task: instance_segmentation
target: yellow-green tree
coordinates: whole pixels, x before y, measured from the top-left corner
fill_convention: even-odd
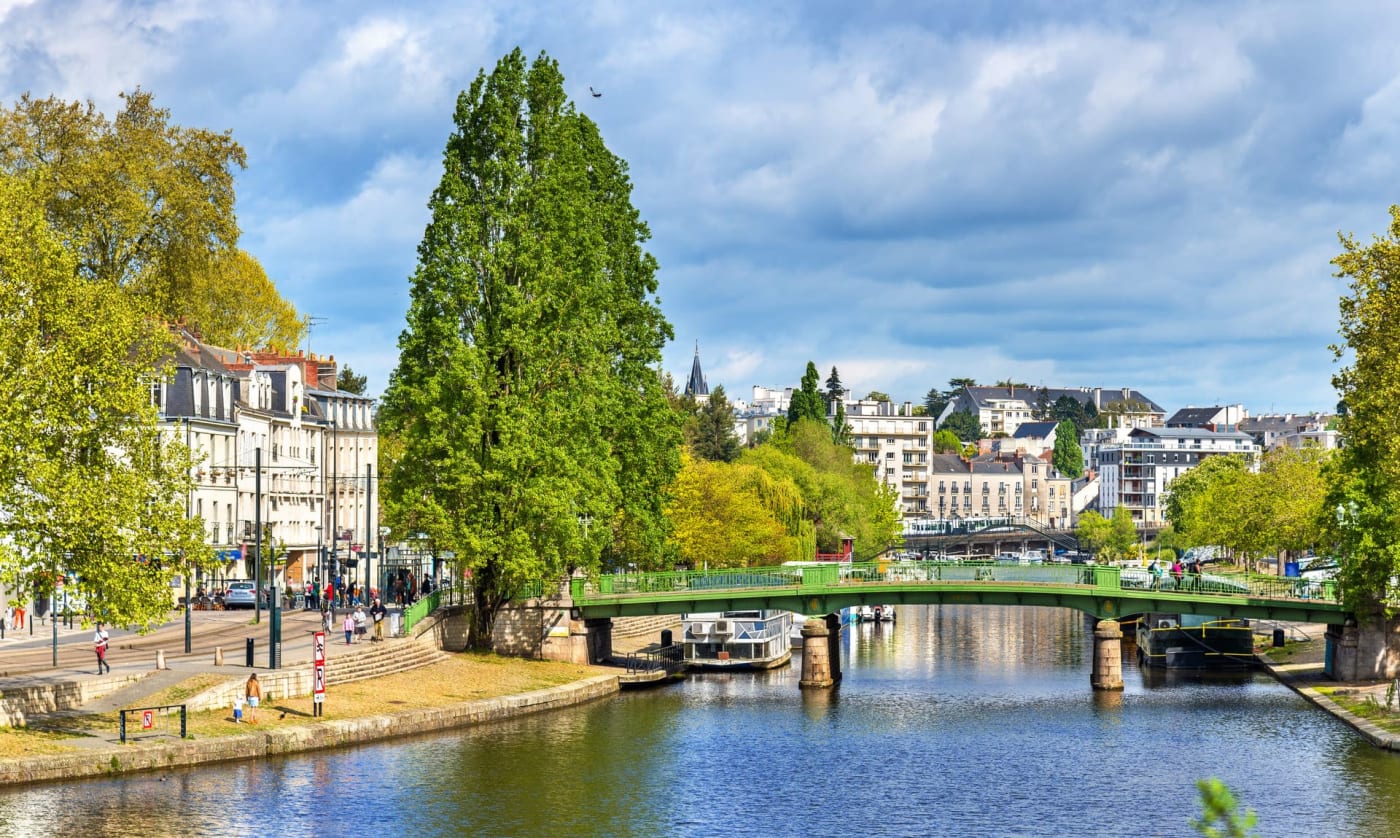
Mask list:
[[[770,565],[811,557],[803,554],[803,540],[790,532],[787,524],[773,507],[793,513],[801,504],[794,487],[775,479],[754,465],[699,459],[686,454],[665,509],[672,522],[680,559],[694,568],[721,568]]]
[[[192,456],[180,441],[161,437],[149,387],[172,350],[170,335],[135,297],[108,283],[83,279],[75,268],[75,258],[44,217],[44,171],[30,171],[21,176],[0,174],[0,392],[0,511],[0,576],[7,588],[47,599],[59,573],[73,574],[95,617],[113,624],[147,626],[168,617],[173,575],[212,563],[198,521],[185,517]]]
[[[245,166],[245,152],[229,133],[173,125],[168,110],[155,106],[151,92],[139,89],[123,95],[123,109],[110,121],[91,104],[24,96],[12,108],[0,110],[0,172],[32,175],[47,218],[75,259],[75,268],[82,277],[115,285],[148,302],[150,311],[169,319],[184,318],[212,338],[294,346],[305,327],[248,257],[235,249],[240,234],[235,213],[234,170]]]

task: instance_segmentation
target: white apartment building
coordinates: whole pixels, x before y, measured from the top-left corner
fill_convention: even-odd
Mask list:
[[[913,416],[912,404],[908,402],[899,405],[889,402],[846,400],[844,406],[857,461],[875,465],[876,479],[897,489],[899,509],[906,515],[923,516],[929,513],[929,465],[932,448],[933,421],[929,416]]]
[[[1165,522],[1162,507],[1165,492],[1174,479],[1197,465],[1207,457],[1225,454],[1242,454],[1251,460],[1257,459],[1260,449],[1249,434],[1237,431],[1218,432],[1200,428],[1141,428],[1130,431],[1122,442],[1101,444],[1096,453],[1099,481],[1099,504],[1101,513],[1108,517],[1118,505],[1127,508],[1139,524],[1159,525]]]
[[[1113,389],[1097,388],[1043,388],[972,386],[965,387],[951,400],[937,419],[939,426],[955,412],[966,411],[977,417],[986,434],[1013,436],[1021,423],[1035,421],[1040,405],[1051,405],[1061,397],[1069,397],[1082,404],[1091,404],[1099,414],[1107,414],[1110,427],[1132,428],[1161,426],[1165,420],[1165,411],[1140,392],[1130,388]]]
[[[327,556],[360,581],[364,580],[365,554],[378,551],[381,539],[377,514],[379,486],[377,439],[372,398],[322,387],[308,391],[311,412],[320,426],[320,448],[325,471],[325,495],[328,501],[319,525]],[[374,568],[376,577],[381,566],[376,562]]]

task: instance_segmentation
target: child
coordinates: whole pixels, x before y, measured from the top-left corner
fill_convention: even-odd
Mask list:
[[[234,719],[235,723],[241,723],[243,718],[243,708],[244,698],[241,696],[236,696],[234,700],[233,709]]]
[[[347,612],[342,625],[345,636],[346,645],[352,644],[352,637],[355,626],[354,618],[352,613]]]

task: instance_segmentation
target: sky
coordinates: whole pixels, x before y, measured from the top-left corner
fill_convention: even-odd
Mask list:
[[[370,393],[380,393],[396,363],[411,277],[457,94],[514,47],[558,59],[568,93],[632,171],[634,203],[650,227],[662,308],[675,331],[664,366],[683,382],[697,344],[710,385],[746,399],[754,386],[796,386],[809,360],[862,396],[875,389],[914,403],[955,376],[1057,387],[1136,388],[1165,408],[1243,403],[1252,414],[1333,409],[1340,280],[1332,275],[1340,231],[1367,240],[1388,228],[1388,208],[1400,194],[1400,4],[1381,2],[935,2],[395,2],[123,2],[0,0],[0,99],[10,105],[23,93],[89,101],[114,116],[122,90],[149,89],[180,125],[230,131],[249,153],[237,183],[242,242],[300,311],[315,318],[308,348],[369,376]]]

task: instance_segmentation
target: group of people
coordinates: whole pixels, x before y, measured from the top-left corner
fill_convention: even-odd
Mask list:
[[[23,629],[25,625],[26,615],[26,608],[22,605],[7,608],[4,618],[6,627],[11,630]]]
[[[350,645],[357,640],[362,640],[367,636],[369,623],[373,625],[373,641],[382,641],[384,636],[384,623],[389,612],[379,598],[375,597],[367,613],[362,605],[355,605],[353,610],[347,611],[340,625],[344,633],[346,645]],[[323,624],[326,631],[331,631],[334,618],[334,608],[325,608],[323,612]]]
[[[1168,575],[1172,577],[1174,589],[1182,589],[1187,578],[1187,573],[1198,585],[1201,578],[1202,568],[1199,559],[1193,559],[1189,565],[1183,565],[1179,557],[1175,557],[1172,561],[1169,568],[1164,568],[1161,562],[1154,559],[1148,566],[1148,571],[1150,579],[1150,587],[1155,590],[1161,590]]]

